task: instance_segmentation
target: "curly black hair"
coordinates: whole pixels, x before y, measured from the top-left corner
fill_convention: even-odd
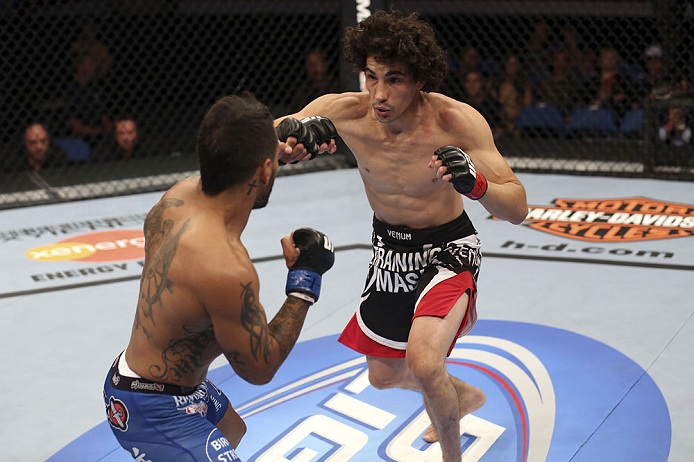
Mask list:
[[[436,40],[434,29],[416,13],[406,14],[392,10],[390,12],[379,11],[359,22],[357,26],[345,29],[344,54],[346,60],[354,66],[356,70],[365,70],[367,57],[371,56],[380,63],[389,65],[398,64],[406,65],[409,73],[414,79],[425,83],[422,90],[426,92],[437,90],[447,75],[448,69],[446,54]]]

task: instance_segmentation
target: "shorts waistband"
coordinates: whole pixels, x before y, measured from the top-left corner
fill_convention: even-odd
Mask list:
[[[139,377],[137,378],[124,376],[120,374],[118,367],[122,354],[116,358],[112,366],[109,374],[112,386],[118,390],[145,393],[168,395],[190,395],[197,389],[194,387],[184,387],[165,383],[155,382]]]
[[[399,226],[395,226],[382,222],[374,215],[373,220],[373,228],[375,233],[388,243],[399,245],[416,246],[421,246],[427,244],[438,244],[451,241],[477,233],[465,210],[459,217],[447,223],[428,228],[416,229]]]

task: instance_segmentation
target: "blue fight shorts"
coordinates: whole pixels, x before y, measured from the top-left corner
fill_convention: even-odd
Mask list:
[[[228,441],[215,426],[224,415],[229,405],[227,397],[208,379],[193,388],[154,382],[141,378],[122,375],[130,370],[124,362],[123,353],[113,363],[104,385],[104,397],[108,422],[118,442],[137,460],[145,460],[153,462],[177,461],[196,462],[204,461],[227,462],[240,460]],[[137,375],[131,372],[127,375]]]

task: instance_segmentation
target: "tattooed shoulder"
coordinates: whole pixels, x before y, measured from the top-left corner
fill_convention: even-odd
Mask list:
[[[184,201],[176,198],[166,198],[153,207],[147,215],[144,225],[144,231],[146,236],[155,234],[163,231],[162,220],[163,222],[163,214],[167,208],[184,206]]]
[[[143,326],[143,321],[148,318],[152,325],[156,323],[153,314],[154,306],[162,304],[162,296],[165,292],[174,293],[174,282],[170,279],[169,274],[181,237],[189,225],[190,219],[186,220],[180,227],[177,232],[174,232],[174,220],[162,220],[163,210],[168,207],[177,207],[183,205],[183,201],[172,198],[163,201],[151,210],[145,222],[146,248],[145,265],[141,279],[140,294],[135,319],[135,329],[141,328],[147,337],[151,339],[151,333]]]

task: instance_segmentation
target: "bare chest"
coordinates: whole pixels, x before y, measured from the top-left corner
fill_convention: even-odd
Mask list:
[[[416,130],[411,132],[384,136],[380,131],[368,126],[359,127],[342,137],[350,148],[358,161],[360,172],[367,189],[375,193],[398,194],[415,197],[431,194],[442,186],[437,179],[435,171],[428,166],[434,153],[438,148],[448,144],[454,144],[452,137],[439,128],[429,124],[423,125]]]

